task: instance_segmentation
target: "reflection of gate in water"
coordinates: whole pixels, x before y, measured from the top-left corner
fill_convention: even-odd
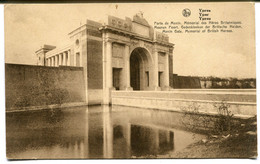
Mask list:
[[[174,132],[160,129],[137,125],[131,125],[131,149],[133,154],[131,155],[139,156],[151,154],[157,155],[156,154],[160,153],[174,150]]]

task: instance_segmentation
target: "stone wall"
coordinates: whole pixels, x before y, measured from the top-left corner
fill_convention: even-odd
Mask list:
[[[14,109],[16,110],[23,107],[38,106],[44,106],[54,104],[59,104],[77,102],[85,102],[85,91],[83,75],[83,68],[77,67],[53,67],[35,66],[29,65],[9,64],[5,64],[5,72],[6,106],[7,111]]]
[[[218,109],[213,105],[219,105],[223,102],[230,105],[229,109],[231,113],[238,117],[250,117],[256,115],[256,90],[241,90],[234,90],[230,89],[220,90],[209,90],[188,89],[169,91],[112,91],[112,105],[120,105],[137,107],[158,109],[183,112],[183,110],[191,108],[195,106],[199,106],[199,111],[203,113],[210,114],[218,114]]]
[[[102,50],[102,38],[100,37],[95,37],[90,35],[88,39],[87,40],[87,65],[88,83],[88,88],[91,89],[102,89],[103,87],[103,75]],[[99,32],[98,30],[97,32]],[[90,34],[92,34],[91,32]]]
[[[87,38],[87,66],[88,92],[88,105],[94,105],[101,104],[103,99],[103,71],[102,50],[102,35],[100,31],[98,30],[99,26],[95,25],[96,26],[93,26],[87,30],[88,35]]]
[[[172,74],[172,80],[171,78],[172,82],[173,88],[178,88],[176,89],[185,88],[201,88],[201,85],[199,77],[183,76],[179,76],[176,74]]]

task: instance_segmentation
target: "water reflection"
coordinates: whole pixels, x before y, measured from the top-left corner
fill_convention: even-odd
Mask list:
[[[174,136],[172,131],[169,131],[157,129],[148,128],[144,126],[131,125],[131,147],[134,155],[138,156],[147,155],[154,155],[162,153],[166,151],[173,150],[174,148],[173,140],[174,140],[173,136]]]
[[[7,134],[7,157],[16,159],[49,158],[121,158],[148,157],[151,155],[166,154],[170,151],[172,152],[180,150],[184,148],[188,145],[200,139],[202,135],[196,135],[195,139],[191,133],[179,129],[179,119],[180,117],[178,113],[166,112],[151,110],[126,107],[113,106],[112,108],[108,106],[93,106],[89,107],[83,107],[63,109],[39,111],[24,113],[19,113],[7,114],[6,118]]]

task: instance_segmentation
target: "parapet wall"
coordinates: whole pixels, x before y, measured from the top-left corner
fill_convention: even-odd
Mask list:
[[[23,107],[38,106],[42,106],[56,104],[60,104],[78,102],[85,102],[85,90],[83,74],[83,68],[77,67],[53,67],[35,66],[29,65],[9,64],[5,64],[5,78],[6,100],[6,111],[14,110],[18,110]]]
[[[212,90],[190,89],[187,90],[183,89],[177,89],[179,90],[167,91],[112,91],[112,104],[115,105],[131,106],[135,107],[148,108],[158,109],[183,112],[183,110],[192,110],[192,108],[198,107],[199,111],[200,112],[208,114],[217,114],[218,112],[216,105],[219,106],[223,102],[229,105],[229,109],[231,113],[238,117],[251,117],[257,115],[256,108],[256,89],[224,89],[218,90],[210,89]]]
[[[175,74],[172,74],[172,87],[177,89],[178,87],[178,89],[191,88],[195,89],[196,88],[201,88],[201,86],[200,79],[198,77],[184,76],[179,76]]]

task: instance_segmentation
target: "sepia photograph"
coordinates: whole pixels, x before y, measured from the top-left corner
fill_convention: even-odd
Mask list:
[[[42,159],[204,159],[234,158],[253,159],[258,158],[257,145],[256,55],[255,24],[255,3],[249,2],[168,3],[126,3],[52,4],[4,4],[4,55],[5,93],[6,159],[11,160]]]

